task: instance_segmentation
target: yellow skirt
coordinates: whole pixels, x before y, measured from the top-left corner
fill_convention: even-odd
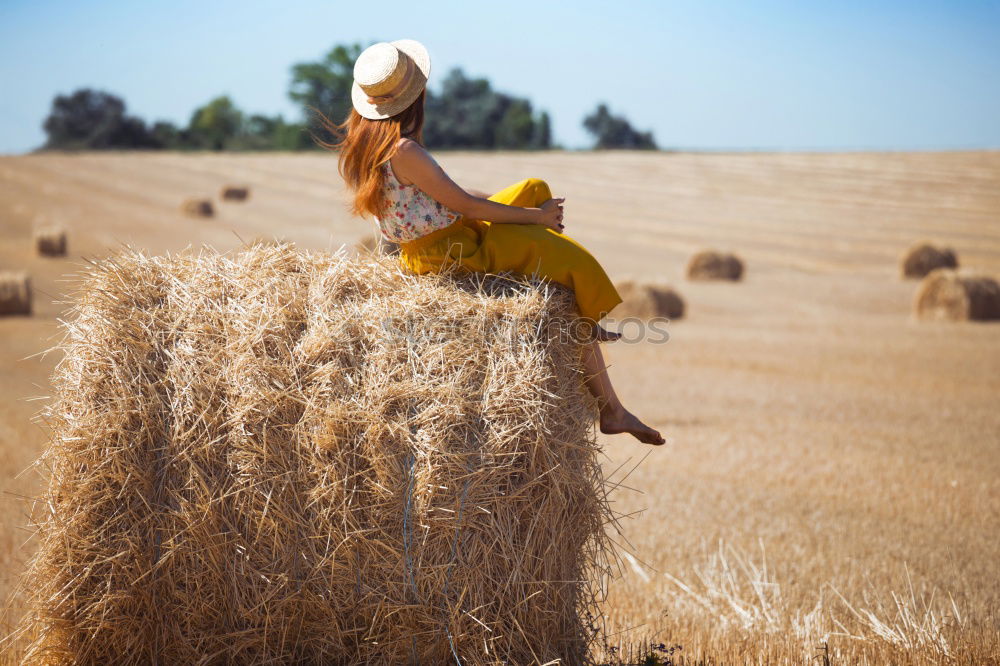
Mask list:
[[[622,300],[615,287],[598,261],[580,244],[568,236],[545,226],[528,224],[495,223],[462,217],[451,225],[400,245],[400,259],[404,266],[418,274],[438,271],[443,266],[455,265],[469,271],[495,274],[507,271],[546,278],[572,288],[580,314],[596,323]],[[538,179],[527,179],[506,188],[490,197],[492,201],[520,207],[536,207],[552,197],[548,184]]]

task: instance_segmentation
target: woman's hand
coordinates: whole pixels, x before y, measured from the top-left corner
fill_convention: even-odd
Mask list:
[[[564,197],[558,198],[551,198],[541,204],[539,208],[541,212],[538,223],[548,227],[558,232],[562,232],[564,228],[563,221],[563,207]]]

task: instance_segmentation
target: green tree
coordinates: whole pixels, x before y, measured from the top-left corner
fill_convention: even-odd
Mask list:
[[[219,151],[233,147],[243,129],[243,113],[239,110],[228,96],[220,96],[194,111],[188,126],[188,132],[189,138],[194,147],[205,148]]]
[[[160,147],[159,143],[141,119],[126,114],[126,105],[121,98],[103,91],[84,88],[67,95],[58,95],[54,98],[50,113],[42,124],[48,138],[43,148],[68,150],[89,149],[123,149]]]
[[[341,122],[346,119],[351,108],[351,90],[353,82],[353,70],[354,64],[363,49],[360,44],[336,45],[319,62],[306,62],[293,65],[291,86],[288,93],[291,100],[299,104],[303,110],[303,117],[308,119],[311,115],[310,109],[316,109],[335,122]]]
[[[658,149],[651,132],[639,132],[632,128],[631,124],[622,116],[615,116],[611,114],[606,104],[600,103],[593,113],[583,119],[583,127],[595,137],[595,149]]]
[[[152,125],[151,133],[159,145],[164,148],[171,149],[176,149],[182,147],[182,143],[184,136],[183,131],[174,124],[168,121],[157,121]]]
[[[428,90],[426,105],[427,115],[425,120],[424,137],[428,146],[436,148],[491,148],[508,149],[549,148],[551,140],[548,115],[544,113],[535,116],[530,101],[493,90],[486,78],[469,78],[458,68],[451,70],[443,82],[440,96]]]
[[[273,116],[255,114],[248,117],[245,122],[241,133],[233,143],[234,148],[245,150],[299,150],[310,147],[311,143],[303,125],[296,123],[287,123],[281,115]]]
[[[552,148],[551,133],[551,126],[549,112],[542,111],[540,115],[538,121],[535,125],[531,143],[533,148]]]
[[[272,135],[273,139],[273,149],[278,150],[296,150],[315,149],[316,145],[312,140],[304,124],[284,121],[279,115],[278,121],[274,128]]]
[[[511,99],[507,105],[503,115],[496,129],[495,140],[497,147],[506,147],[517,148],[530,147],[535,133],[535,120],[533,116],[530,102],[524,99]]]

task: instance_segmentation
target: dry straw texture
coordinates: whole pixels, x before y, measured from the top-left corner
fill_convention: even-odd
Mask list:
[[[0,315],[19,314],[31,314],[32,304],[32,294],[29,275],[23,272],[2,271],[0,275]]]
[[[194,198],[185,200],[182,206],[182,212],[186,215],[194,217],[210,217],[214,216],[214,208],[211,200],[205,199],[198,199]]]
[[[581,662],[594,635],[588,620],[610,564],[605,524],[611,518],[593,436],[594,406],[580,378],[580,347],[566,333],[573,297],[559,286],[472,276],[415,276],[402,273],[393,260],[299,253],[287,246],[256,245],[238,253],[149,257],[132,252],[98,263],[82,285],[54,380],[53,441],[43,460],[51,475],[38,526],[39,552],[24,582],[35,602],[23,626],[29,663],[344,663],[393,664]]]
[[[939,248],[925,242],[911,247],[903,256],[901,262],[901,273],[904,278],[923,278],[932,271],[939,268],[958,268],[958,262],[955,253],[950,248]]]
[[[742,278],[744,270],[744,263],[736,255],[710,250],[704,250],[693,255],[689,261],[686,272],[689,279],[696,280],[729,280],[736,281]]]
[[[624,280],[616,284],[616,288],[624,301],[614,309],[614,317],[619,318],[635,317],[643,319],[650,319],[660,317],[675,319],[683,317],[684,311],[684,301],[677,292],[667,286],[659,284],[632,280]]]
[[[399,254],[399,245],[386,239],[380,234],[370,234],[365,236],[356,244],[355,248],[360,252],[379,254]]]
[[[222,188],[221,197],[223,200],[240,202],[245,201],[249,198],[250,192],[249,188],[244,186],[238,186],[228,185]]]
[[[289,245],[293,246],[295,245],[294,241],[282,236],[273,235],[269,236],[265,235],[259,235],[248,241],[243,241],[246,246],[263,245],[274,246]]]
[[[933,271],[920,283],[914,299],[914,313],[917,318],[925,320],[951,320],[955,321],[1000,319],[1000,285],[992,278],[986,276],[962,273],[948,269],[938,269]]]
[[[58,257],[65,256],[67,252],[67,234],[65,230],[59,227],[47,227],[36,230],[34,237],[38,254],[43,256]]]

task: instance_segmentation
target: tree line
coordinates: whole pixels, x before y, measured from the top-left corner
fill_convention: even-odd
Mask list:
[[[339,123],[351,109],[350,94],[353,77],[353,64],[363,49],[360,44],[334,46],[320,61],[293,64],[288,96],[300,108],[303,121],[287,120],[281,115],[249,114],[240,109],[227,95],[216,97],[194,111],[185,127],[163,120],[150,123],[128,113],[123,99],[106,91],[84,88],[67,95],[57,95],[43,124],[47,139],[42,150],[156,149],[181,150],[303,150],[315,148],[314,135],[326,139],[312,110],[317,110]],[[534,110],[530,100],[495,90],[487,79],[469,77],[459,68],[452,69],[444,79],[439,93],[427,88],[424,142],[431,148],[498,149],[553,149],[550,114]],[[624,117],[613,115],[603,102],[583,120],[583,127],[594,137],[594,148],[657,149],[652,133],[636,131]]]

